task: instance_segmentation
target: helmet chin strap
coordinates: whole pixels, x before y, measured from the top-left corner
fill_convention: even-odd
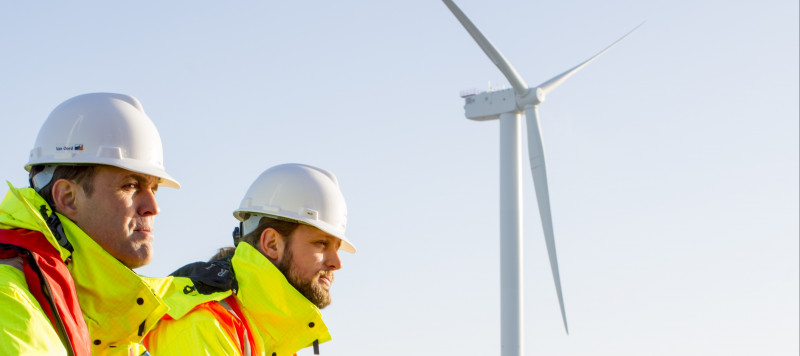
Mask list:
[[[58,165],[45,165],[44,170],[34,175],[30,180],[31,187],[38,193],[40,192],[42,188],[49,184],[52,179],[54,172]]]
[[[237,246],[241,239],[244,235],[243,230],[243,222],[239,222],[239,226],[235,227],[235,228],[232,234],[233,236],[234,246]]]
[[[48,215],[48,210],[46,205],[40,205],[40,212],[47,225],[59,244],[71,253],[75,250],[66,236],[60,221],[54,211]],[[38,193],[46,186],[49,184],[58,165],[49,165],[45,165],[44,169],[29,179],[29,182],[32,188]]]

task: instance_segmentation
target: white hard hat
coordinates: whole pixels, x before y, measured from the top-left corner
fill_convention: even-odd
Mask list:
[[[32,166],[41,164],[53,166],[87,164],[108,165],[161,178],[160,186],[179,188],[180,184],[164,171],[163,152],[161,139],[156,127],[144,111],[139,101],[134,97],[122,94],[106,93],[91,93],[74,97],[64,102],[55,108],[41,127],[25,169],[29,171]],[[47,184],[51,177],[39,180]]]
[[[326,170],[303,164],[282,164],[266,170],[253,182],[242,200],[238,209],[233,212],[234,217],[243,222],[243,236],[256,229],[261,216],[267,216],[294,221],[315,227],[342,240],[340,249],[355,254],[355,247],[345,236],[347,210],[344,198],[339,188],[338,182],[334,174]]]

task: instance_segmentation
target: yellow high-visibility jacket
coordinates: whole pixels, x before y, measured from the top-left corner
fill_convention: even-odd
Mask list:
[[[314,342],[323,343],[331,339],[327,326],[322,322],[320,310],[292,286],[275,266],[255,248],[246,243],[239,243],[231,262],[239,287],[235,300],[244,315],[244,322],[254,340],[251,355],[282,356],[291,355],[303,348],[312,346]],[[190,287],[183,291],[165,296],[165,300],[170,307],[169,316],[160,322],[147,336],[144,343],[152,356],[181,355],[231,355],[244,356],[241,346],[248,343],[244,340],[236,340],[236,333],[206,308],[198,307],[205,303],[215,303],[229,296],[231,292],[222,292],[210,295],[202,295]],[[184,278],[175,277],[176,281]]]
[[[0,205],[0,229],[27,229],[41,232],[58,251],[63,261],[71,258],[67,266],[74,282],[74,286],[92,342],[92,355],[129,355],[132,350],[138,355],[143,350],[140,346],[143,337],[169,309],[161,298],[154,293],[155,286],[173,281],[150,279],[150,284],[109,254],[68,218],[58,215],[67,239],[75,249],[72,253],[60,246],[38,209],[44,204],[49,214],[53,213],[43,198],[30,188],[17,189],[9,184],[10,190]],[[0,355],[66,355],[66,351],[48,318],[39,304],[30,292],[22,272],[15,267],[7,264],[0,264]],[[169,288],[161,287],[161,292]]]

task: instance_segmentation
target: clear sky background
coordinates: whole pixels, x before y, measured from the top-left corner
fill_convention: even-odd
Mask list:
[[[322,355],[490,355],[499,353],[499,123],[466,120],[459,90],[508,87],[507,82],[440,0],[293,2],[152,1],[148,2],[4,2],[0,7],[0,104],[4,134],[0,144],[0,174],[18,187],[27,184],[24,166],[40,125],[55,106],[73,95],[101,91],[129,93],[139,98],[162,134],[167,170],[184,185],[180,190],[160,189],[155,261],[137,272],[162,277],[185,263],[209,258],[217,247],[231,244],[230,234],[236,222],[231,215],[251,182],[267,167],[291,161],[326,167],[338,176],[349,207],[348,235],[359,249],[356,255],[345,254],[333,290],[334,304],[322,312],[335,340],[321,346]],[[588,58],[643,21],[645,25],[549,95],[540,107],[557,244],[570,336],[563,331],[525,152],[524,171],[524,342],[527,355],[797,355],[799,351],[798,135],[798,2],[794,0],[736,1],[580,1],[460,0],[456,2],[533,87]]]

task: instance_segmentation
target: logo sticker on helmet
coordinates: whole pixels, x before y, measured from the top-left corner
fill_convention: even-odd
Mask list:
[[[55,148],[57,152],[58,151],[82,151],[84,146],[82,145],[84,144],[76,144],[78,145],[68,146],[59,146]]]

